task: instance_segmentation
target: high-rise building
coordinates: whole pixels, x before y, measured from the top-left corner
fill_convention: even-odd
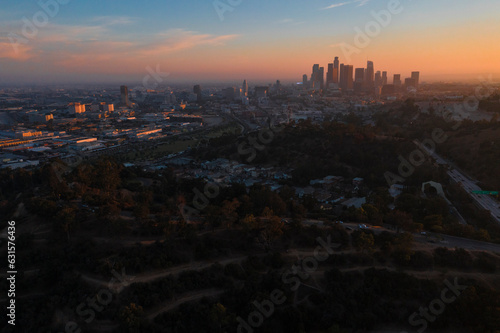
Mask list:
[[[353,66],[351,65],[343,65],[342,63],[341,68],[342,68],[341,73],[341,79],[340,86],[342,90],[344,93],[348,91],[353,90]]]
[[[335,57],[334,64],[334,81],[332,82],[337,83],[339,83],[339,75],[340,71],[339,64],[339,58],[337,57]],[[336,69],[336,74],[335,72]]]
[[[394,85],[396,89],[402,85],[401,76],[400,74],[394,74],[393,82],[393,86]]]
[[[365,69],[363,68],[356,68],[355,70],[353,87],[355,92],[358,93],[363,91],[365,76]]]
[[[197,100],[199,103],[202,99],[202,89],[200,85],[195,85],[193,88],[193,93],[196,94],[197,98]]]
[[[311,87],[315,89],[319,88],[318,86],[319,68],[320,70],[319,64],[314,64],[313,67],[311,77]]]
[[[382,73],[382,85],[387,85],[388,83],[387,77],[387,73],[388,72],[384,71]]]
[[[320,89],[324,90],[324,81],[325,83],[324,76],[325,76],[324,69],[325,71],[324,67],[320,67],[318,77],[318,81]]]
[[[419,80],[420,72],[413,72],[411,73],[411,77],[414,81],[415,87],[417,90],[419,87]]]
[[[128,87],[124,85],[120,87],[121,97],[121,104],[124,106],[130,106],[129,95]]]
[[[363,68],[356,68],[355,71],[355,79],[354,77],[355,82],[363,82],[365,77],[365,69]]]
[[[308,78],[307,74],[304,74],[303,77],[303,81],[302,79],[304,89],[307,89],[308,87]]]
[[[344,64],[340,64],[339,67],[339,87],[342,88],[342,85],[344,73]]]
[[[412,78],[405,78],[405,88],[407,89],[412,88],[416,88],[416,81]]]
[[[377,87],[381,87],[383,85],[382,82],[382,73],[379,71],[378,70],[375,74],[375,86]]]
[[[327,89],[331,86],[330,85],[334,83],[334,65],[333,63],[329,63],[328,66],[328,70],[326,80],[326,87]]]
[[[242,90],[243,96],[246,97],[248,96],[248,84],[246,80],[243,81]]]
[[[367,61],[367,67],[365,73],[365,77],[364,81],[365,87],[367,91],[371,91],[374,86],[374,65],[372,61]]]

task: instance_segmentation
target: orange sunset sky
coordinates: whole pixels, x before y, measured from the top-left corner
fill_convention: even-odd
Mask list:
[[[377,70],[409,76],[411,71],[421,71],[421,81],[473,81],[489,75],[500,79],[499,42],[500,22],[497,18],[500,8],[499,1],[399,1],[398,12],[390,15],[390,23],[371,37],[368,46],[359,47],[356,53],[346,54],[341,45],[355,46],[356,29],[365,30],[367,24],[375,23],[374,14],[389,10],[389,1],[361,0],[343,1],[242,1],[240,5],[227,7],[225,11],[215,8],[211,1],[188,1],[184,3],[153,1],[142,7],[130,1],[112,2],[99,6],[97,1],[87,1],[85,6],[76,1],[58,5],[57,11],[49,12],[35,3],[23,0],[0,10],[0,83],[83,82],[114,82],[140,80],[148,74],[146,67],[161,68],[161,72],[170,72],[168,80],[174,82],[242,80],[269,81],[279,79],[283,81],[301,81],[303,74],[311,75],[311,66],[316,63],[326,67],[337,55],[342,63],[364,68],[367,60],[373,61]],[[33,16],[41,11],[49,14],[46,24],[38,26],[35,36],[26,36],[23,32],[27,21],[34,23]]]

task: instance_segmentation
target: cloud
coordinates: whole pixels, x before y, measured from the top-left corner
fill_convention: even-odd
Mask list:
[[[372,0],[353,0],[349,1],[338,3],[333,4],[323,8],[320,10],[327,10],[340,7],[351,4],[356,3],[358,3],[357,7],[360,7],[365,5],[371,1]]]
[[[137,22],[138,21],[136,18],[125,16],[97,16],[92,19],[91,22],[95,22],[99,23],[104,26],[123,25],[129,25]]]
[[[9,38],[0,38],[0,59],[4,58],[16,61],[26,61],[32,58],[36,55],[32,50],[32,48],[27,44],[22,43],[22,41],[12,36]]]
[[[359,7],[363,6],[370,2],[370,0],[357,0],[359,1],[356,1],[360,3],[356,6]]]
[[[74,26],[66,26],[49,24],[42,29],[32,38],[22,38],[21,28],[15,29],[5,29],[5,24],[0,24],[0,59],[12,63],[18,63],[29,62],[51,72],[61,72],[82,74],[89,73],[112,74],[135,71],[143,73],[145,65],[153,65],[167,60],[169,56],[181,51],[206,47],[214,48],[222,47],[239,36],[234,34],[222,35],[216,35],[181,29],[170,29],[156,34],[136,37],[124,40],[122,35],[114,32],[109,28],[109,24],[128,24],[129,20],[110,20],[101,17],[96,25]],[[17,46],[17,51],[11,44],[8,30],[17,31],[22,40]]]
[[[322,8],[322,10],[326,10],[335,8],[347,5],[353,2],[354,1],[348,1],[350,2],[345,2],[334,4],[331,5],[326,7]]]
[[[158,34],[142,49],[137,51],[139,56],[153,56],[166,55],[180,50],[189,49],[201,46],[223,46],[227,42],[232,40],[238,37],[238,35],[222,35],[218,36],[207,34],[200,34],[196,32],[182,29],[172,29]]]
[[[288,18],[277,21],[276,23],[281,24],[293,25],[294,26],[300,25],[306,23],[306,21],[297,21],[293,19],[289,18]]]

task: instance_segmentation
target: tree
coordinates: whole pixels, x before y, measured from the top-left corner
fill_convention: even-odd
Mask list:
[[[387,223],[388,223],[396,227],[398,234],[402,230],[410,230],[412,226],[413,222],[413,220],[410,214],[399,210],[396,210],[387,215]]]
[[[142,326],[142,317],[144,312],[142,307],[134,303],[130,303],[130,305],[123,308],[119,315],[119,318],[123,326],[127,328],[130,331],[134,331],[138,329]]]
[[[76,209],[72,207],[65,207],[58,212],[56,216],[56,220],[61,230],[65,232],[67,236],[68,242],[70,241],[70,231],[75,227],[76,221]]]
[[[371,252],[373,251],[373,248],[375,243],[373,235],[371,233],[367,233],[360,231],[353,243],[357,250],[363,253],[366,251]]]
[[[137,204],[134,209],[133,213],[135,217],[138,221],[142,221],[148,218],[150,213],[150,211],[148,205],[144,204]]]
[[[257,220],[256,219],[253,214],[248,214],[250,215],[246,215],[241,221],[242,226],[247,229],[250,230],[256,229],[258,226]]]
[[[283,223],[281,222],[279,217],[273,216],[268,219],[269,220],[264,222],[264,228],[262,229],[259,237],[261,241],[265,246],[266,250],[271,249],[273,243],[277,239],[283,234]]]
[[[223,226],[229,229],[238,219],[238,215],[237,210],[240,205],[240,202],[235,198],[234,197],[232,201],[224,200],[221,210],[221,213],[223,217]]]
[[[103,158],[96,163],[93,177],[94,181],[94,184],[96,187],[105,191],[111,191],[116,189],[120,185],[121,181],[120,173],[122,166],[117,164],[115,161],[109,158]]]

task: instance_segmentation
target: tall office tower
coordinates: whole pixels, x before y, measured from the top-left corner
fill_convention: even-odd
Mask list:
[[[407,89],[412,88],[416,88],[416,81],[412,78],[405,78],[405,88]]]
[[[365,77],[365,69],[363,68],[356,68],[355,70],[355,74],[353,87],[355,92],[358,93],[363,91],[363,85]]]
[[[307,74],[304,74],[303,77],[303,81],[302,79],[304,89],[307,89],[308,87],[308,78]]]
[[[367,67],[365,73],[365,81],[364,79],[365,86],[367,91],[372,91],[372,89],[374,86],[374,66],[372,61],[367,61]]]
[[[347,65],[345,69],[346,74],[347,78],[347,88],[348,90],[352,90],[353,88],[353,72],[354,70],[353,65]]]
[[[318,88],[318,84],[319,68],[320,70],[319,64],[314,64],[313,67],[311,77],[311,87],[314,88]]]
[[[414,81],[415,87],[417,90],[419,87],[419,80],[420,72],[413,72],[411,73],[411,77]]]
[[[342,85],[344,73],[344,64],[340,64],[339,67],[339,87],[342,88]]]
[[[399,74],[394,74],[393,82],[393,86],[394,85],[396,89],[400,87],[401,87],[402,84],[401,79],[401,75]]]
[[[339,66],[339,57],[335,57],[334,64],[334,83],[339,83],[339,75],[340,71]]]
[[[365,69],[363,68],[356,68],[355,71],[355,79],[354,77],[355,82],[362,82],[364,81],[365,73]]]
[[[382,75],[380,71],[377,71],[375,74],[375,86],[377,87],[382,86]]]
[[[341,68],[342,68],[341,73],[341,77],[340,86],[342,90],[344,93],[348,91],[353,89],[353,66],[351,65],[343,65],[342,63]]]
[[[324,71],[324,67],[320,67],[318,77],[318,82],[321,90],[322,89],[323,91],[324,87],[324,78],[325,74]]]
[[[202,89],[200,85],[195,85],[193,88],[193,93],[197,95],[197,100],[199,103],[202,99]]]
[[[248,96],[248,84],[246,80],[243,81],[242,90],[243,96],[246,97]]]
[[[381,94],[382,86],[383,86],[382,81],[382,75],[380,71],[377,71],[375,74],[374,92],[377,96]]]
[[[334,80],[334,65],[333,63],[329,63],[328,66],[328,70],[326,80],[326,89],[329,89],[330,85],[334,83],[333,78]]]
[[[387,77],[387,73],[388,72],[384,71],[382,73],[382,85],[386,85],[388,84]]]
[[[281,90],[281,84],[280,80],[277,80],[276,83],[275,87],[276,93],[278,93],[279,94]]]
[[[129,94],[128,87],[123,85],[123,86],[120,87],[121,97],[121,104],[125,106],[130,106],[129,98]]]

